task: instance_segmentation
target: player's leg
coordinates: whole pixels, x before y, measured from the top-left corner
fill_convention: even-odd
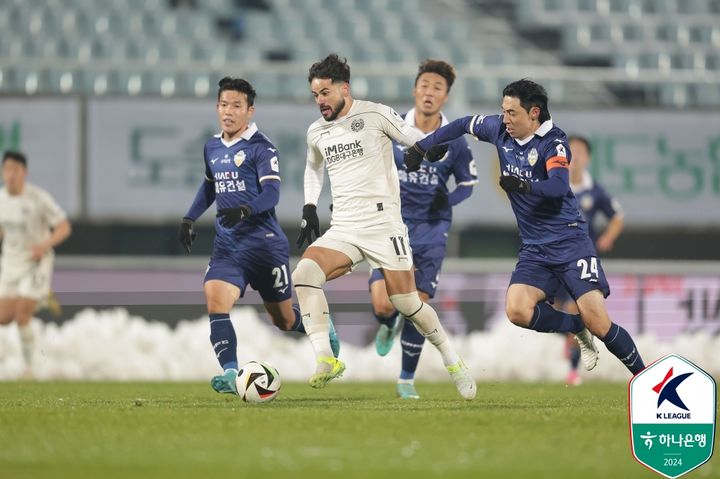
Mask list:
[[[223,370],[223,374],[212,378],[211,385],[216,392],[227,393],[237,393],[235,381],[238,373],[237,348],[237,337],[229,313],[241,294],[240,287],[224,280],[206,278],[204,289],[210,322],[210,340],[220,365]]]
[[[506,303],[505,307],[508,318],[515,325],[540,332],[568,332],[577,333],[585,327],[579,315],[572,315],[555,309],[545,302],[546,292],[536,286],[517,282],[513,283],[516,278],[511,278],[511,283],[506,294]]]
[[[419,399],[419,395],[416,390],[414,384],[414,379],[425,340],[425,338],[418,330],[412,321],[406,319],[401,316],[403,323],[401,337],[401,348],[402,352],[401,363],[401,371],[397,383],[397,392],[399,397],[403,399]],[[431,297],[423,291],[418,291],[420,299],[423,303],[429,303]]]
[[[380,325],[375,338],[375,344],[377,353],[381,356],[387,355],[392,347],[394,339],[403,323],[398,317],[399,313],[392,304],[387,293],[384,277],[381,269],[373,269],[370,276],[369,281],[372,309],[373,315]]]
[[[608,350],[618,358],[634,376],[645,368],[642,359],[632,338],[625,329],[611,321],[607,313],[603,293],[599,290],[595,289],[584,294],[577,299],[577,304],[582,318],[590,331],[604,342]]]
[[[413,322],[418,331],[438,349],[449,372],[459,392],[464,398],[469,400],[474,398],[477,392],[476,385],[466,366],[454,349],[444,329],[440,323],[436,311],[428,304],[422,302],[415,286],[414,274],[412,270],[391,270],[384,268],[383,270],[389,297],[396,309],[406,318]]]
[[[570,333],[565,333],[565,354],[569,364],[569,369],[566,378],[566,384],[576,386],[581,384],[582,380],[580,376],[578,368],[581,357],[581,352],[580,347],[574,335]],[[575,301],[569,294],[564,286],[561,287],[555,296],[554,308],[570,314],[579,314]]]
[[[326,281],[339,277],[349,272],[354,264],[362,259],[361,252],[348,243],[332,238],[330,229],[311,246],[307,248],[292,274],[292,280],[294,284],[306,333],[315,352],[317,365],[315,374],[309,380],[311,387],[322,388],[331,380],[343,374],[345,367],[343,362],[334,358],[329,335],[330,328],[329,324],[330,317],[329,306],[323,290]]]
[[[35,298],[19,297],[16,302],[16,310],[15,317],[17,324],[20,340],[22,353],[25,364],[25,377],[32,377],[32,364],[35,342],[35,335],[32,326],[32,317],[37,307],[38,302]]]
[[[11,323],[15,318],[17,306],[17,297],[0,297],[0,325],[6,325]]]

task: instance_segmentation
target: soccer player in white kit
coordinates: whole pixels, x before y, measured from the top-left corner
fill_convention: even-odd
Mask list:
[[[26,369],[25,376],[32,376],[32,358],[34,339],[31,324],[31,319],[39,304],[49,294],[54,260],[53,248],[63,242],[71,233],[71,225],[63,211],[49,193],[38,187],[26,182],[27,160],[21,152],[5,151],[2,161],[2,174],[4,185],[0,190],[0,227],[2,234],[2,253],[0,259],[0,324],[6,325],[13,321],[17,322]]]
[[[323,289],[325,282],[341,276],[366,259],[372,268],[382,269],[390,301],[440,351],[445,365],[461,395],[469,400],[476,396],[476,385],[465,364],[453,348],[432,307],[420,300],[414,280],[412,254],[409,245],[407,230],[401,218],[399,181],[392,150],[392,139],[409,146],[423,136],[390,108],[381,104],[353,99],[350,90],[350,70],[346,60],[332,54],[311,66],[308,78],[311,90],[322,116],[309,127],[307,134],[308,153],[304,181],[305,202],[298,245],[309,244],[292,275],[305,328],[315,352],[317,363],[316,373],[309,380],[311,387],[321,388],[345,371],[345,363],[333,357],[328,336],[329,307]],[[324,165],[330,178],[333,209],[331,228],[321,237],[316,207],[323,183]]]

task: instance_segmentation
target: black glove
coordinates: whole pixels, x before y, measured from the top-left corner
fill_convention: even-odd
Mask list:
[[[416,142],[415,144],[408,148],[406,150],[404,154],[404,162],[408,171],[411,172],[417,171],[420,167],[425,155],[425,151],[420,148]]]
[[[302,220],[300,225],[301,227],[301,231],[296,243],[298,248],[302,248],[303,244],[307,241],[308,246],[318,237],[320,236],[320,232],[319,219],[317,215],[316,206],[312,204],[306,204],[303,208]],[[315,237],[313,239],[313,233]]]
[[[435,162],[441,160],[447,153],[449,148],[449,144],[438,144],[431,146],[425,154],[425,159],[431,162]]]
[[[226,208],[218,210],[217,215],[216,215],[219,219],[221,225],[226,228],[230,228],[236,225],[246,218],[251,215],[250,207],[246,205],[241,205],[234,208]]]
[[[179,241],[184,247],[188,254],[191,252],[191,246],[197,235],[193,228],[193,221],[188,218],[183,218],[180,226],[179,235]]]
[[[404,162],[408,171],[413,172],[419,170],[423,159],[433,162],[439,161],[441,159],[445,156],[449,148],[449,144],[442,144],[434,145],[425,151],[416,143],[405,151]]]
[[[449,202],[448,195],[445,191],[441,190],[437,190],[437,191],[430,205],[430,211],[439,211],[447,209],[449,206]]]
[[[527,194],[531,192],[531,186],[529,181],[520,178],[516,176],[509,175],[505,176],[501,176],[499,182],[500,187],[508,193],[512,193]]]

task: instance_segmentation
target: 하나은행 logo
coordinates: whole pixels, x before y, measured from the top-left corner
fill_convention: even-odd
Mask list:
[[[700,466],[709,460],[713,452],[716,417],[717,389],[715,380],[701,368],[681,356],[671,354],[656,361],[634,377],[629,383],[629,413],[632,451],[635,458],[642,464],[665,477],[676,478]]]

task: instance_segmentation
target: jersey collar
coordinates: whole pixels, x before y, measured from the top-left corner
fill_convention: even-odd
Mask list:
[[[525,145],[533,139],[535,135],[542,137],[546,135],[554,126],[551,118],[541,124],[537,130],[532,134],[526,138],[520,140],[516,139],[514,140],[521,146]]]
[[[415,108],[411,108],[405,115],[405,122],[411,126],[417,129],[415,122]],[[446,116],[440,111],[441,119],[441,127],[447,125],[449,122]],[[421,132],[425,137],[434,132],[427,133]]]
[[[237,143],[241,140],[249,141],[254,134],[258,131],[258,129],[255,123],[251,122],[246,130],[237,138],[227,143],[222,137],[222,131],[214,136],[217,138],[219,138],[225,147],[231,147]]]

